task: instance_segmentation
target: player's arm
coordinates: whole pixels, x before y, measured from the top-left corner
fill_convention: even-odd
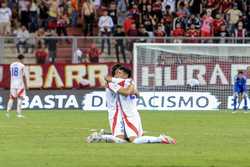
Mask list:
[[[28,89],[27,79],[26,74],[25,68],[23,68],[23,80],[25,89]]]
[[[134,84],[133,86],[132,84],[130,85],[126,88],[122,87],[118,90],[118,94],[119,93],[122,95],[127,96],[135,94]]]
[[[125,88],[117,84],[115,84],[111,82],[109,83],[108,84],[108,88],[112,90],[112,91],[116,93],[120,93],[122,95],[127,96],[135,94],[134,84],[133,86],[132,84]]]
[[[112,82],[116,84],[121,82],[127,79],[117,78],[115,78],[111,76],[106,76],[105,79],[107,82]]]

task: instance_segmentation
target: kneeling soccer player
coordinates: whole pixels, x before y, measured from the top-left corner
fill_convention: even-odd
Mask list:
[[[142,136],[143,134],[141,122],[138,111],[137,111],[135,94],[137,93],[134,85],[131,79],[127,79],[131,77],[131,71],[128,69],[124,67],[120,67],[118,73],[118,77],[123,79],[122,81],[118,83],[119,84],[113,82],[117,82],[117,79],[113,79],[109,82],[108,86],[113,92],[117,94],[116,111],[117,114],[121,113],[122,119],[123,129],[120,131],[125,133],[124,134],[128,140],[128,141],[136,144],[151,143],[176,144],[176,140],[168,136],[162,135],[158,137],[152,136]],[[99,134],[95,133],[89,138],[97,139],[92,141],[104,141],[99,139],[103,138],[102,137],[102,134],[98,135]],[[116,126],[115,123],[114,126]]]

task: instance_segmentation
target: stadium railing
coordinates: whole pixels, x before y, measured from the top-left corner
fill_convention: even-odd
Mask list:
[[[56,56],[56,63],[80,63],[89,62],[86,51],[87,53],[91,47],[97,48],[100,52],[99,62],[117,62],[116,51],[116,44],[118,40],[122,41],[124,47],[126,59],[127,62],[132,62],[133,43],[138,42],[143,43],[147,42],[158,43],[230,43],[237,44],[246,43],[250,43],[250,38],[243,38],[223,37],[225,38],[217,37],[197,37],[193,38],[189,37],[121,37],[102,37],[98,36],[92,37],[68,36],[54,37],[51,36],[47,37],[32,37],[26,40],[27,45],[28,49],[28,53],[24,53],[26,58],[27,58],[25,62],[28,64],[35,64],[36,60],[35,53],[37,49],[39,41],[43,43],[50,56]],[[8,64],[15,60],[18,53],[16,45],[17,43],[17,37],[0,37],[0,64]],[[82,56],[75,54],[78,47],[82,52]],[[121,51],[119,51],[120,62],[124,61]],[[110,53],[108,52],[108,48],[107,41],[110,41]],[[102,41],[104,41],[104,50],[102,50]],[[21,53],[25,51],[24,49],[21,49]]]

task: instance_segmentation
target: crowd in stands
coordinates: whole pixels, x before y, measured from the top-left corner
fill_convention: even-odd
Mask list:
[[[42,37],[68,35],[67,31],[68,27],[81,27],[83,36],[101,36],[101,53],[103,53],[107,44],[107,54],[111,54],[111,45],[113,43],[118,62],[122,60],[118,57],[120,52],[123,62],[126,62],[125,47],[131,50],[136,39],[129,39],[127,44],[121,39],[116,39],[112,41],[107,37],[113,36],[118,37],[140,37],[138,40],[143,43],[146,40],[141,37],[190,37],[188,42],[197,42],[195,37],[247,37],[250,33],[250,0],[0,0],[0,36],[17,36],[16,43],[18,53],[21,46],[26,53],[29,47],[33,53],[35,49],[38,56],[38,62],[44,62],[42,57],[49,57],[52,64],[55,60],[56,47],[57,41],[54,39],[41,40]],[[47,55],[41,52],[46,50],[45,47],[50,51]],[[164,42],[164,40],[156,38],[155,42]],[[177,39],[173,42],[182,42]],[[216,42],[224,42],[226,41],[220,40]],[[29,38],[34,36],[35,40]]]

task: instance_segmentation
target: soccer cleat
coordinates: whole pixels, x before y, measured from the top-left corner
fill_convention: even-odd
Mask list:
[[[105,134],[105,130],[103,129],[101,129],[98,133],[98,135],[104,135]]]
[[[100,136],[97,132],[93,132],[91,135],[86,138],[86,142],[89,143],[93,143],[101,141],[101,137]]]
[[[19,114],[16,116],[19,118],[24,118],[26,116]]]
[[[169,136],[167,136],[163,134],[161,134],[160,137],[162,141],[162,144],[176,144],[176,139]]]
[[[237,110],[233,110],[232,113],[233,114],[237,113]]]
[[[245,106],[242,108],[246,111],[249,109],[247,108],[249,107]]]

